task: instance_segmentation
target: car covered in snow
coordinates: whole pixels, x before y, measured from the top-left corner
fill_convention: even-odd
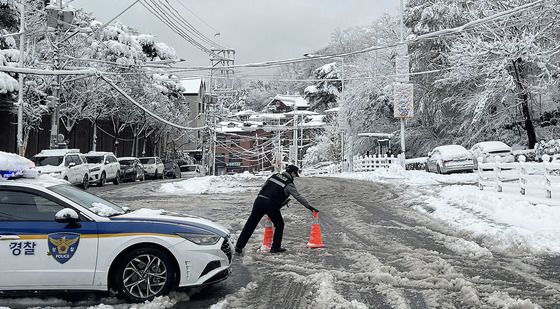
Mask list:
[[[181,177],[186,178],[198,177],[203,176],[203,168],[201,165],[195,164],[184,164],[179,166],[181,174]]]
[[[31,178],[13,178],[27,174],[17,170],[11,174],[4,171],[0,180],[0,279],[0,292],[18,291],[73,290],[114,291],[121,297],[134,302],[142,302],[167,293],[178,287],[192,287],[211,284],[226,279],[231,272],[232,248],[229,231],[218,224],[202,218],[146,209],[130,211],[92,194],[70,185],[65,181],[44,175]]]
[[[426,170],[429,172],[435,172],[441,174],[445,174],[453,172],[473,172],[473,158],[471,153],[465,148],[459,145],[444,145],[435,148],[429,153],[426,162]]]
[[[140,161],[143,166],[146,177],[151,177],[155,179],[160,178],[164,178],[164,169],[165,169],[164,165],[162,161],[159,157],[143,157],[139,158]]]
[[[32,157],[32,160],[35,164],[39,172],[57,178],[65,180],[73,184],[78,185],[85,189],[89,187],[89,166],[85,157],[78,149],[53,149],[49,150],[43,150],[38,154]]]
[[[173,178],[173,179],[182,177],[180,168],[177,162],[173,160],[166,160],[168,161],[164,161],[164,174],[166,178]]]
[[[121,157],[117,159],[120,165],[121,177],[121,181],[131,181],[133,182],[137,180],[144,181],[145,179],[145,174],[143,166],[138,158],[132,157]]]
[[[471,147],[470,152],[472,153],[474,161],[474,169],[478,169],[479,158],[483,158],[480,163],[496,162],[496,157],[498,157],[498,160],[503,163],[511,163],[515,161],[513,153],[511,147],[504,143],[499,141],[488,141],[477,143]]]
[[[90,171],[89,178],[90,184],[93,183],[97,184],[99,186],[104,186],[107,181],[111,181],[115,184],[119,184],[121,180],[120,164],[115,156],[112,152],[99,152],[91,151],[84,155],[86,159],[89,164]]]

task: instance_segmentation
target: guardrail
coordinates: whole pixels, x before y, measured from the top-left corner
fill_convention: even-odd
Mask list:
[[[543,156],[543,163],[537,171],[530,174],[528,172],[529,167],[526,162],[526,156],[520,155],[517,163],[504,163],[500,162],[500,157],[495,157],[495,162],[487,163],[479,163],[477,172],[478,178],[478,185],[480,190],[484,190],[485,187],[493,187],[498,193],[503,191],[504,182],[517,182],[519,186],[519,193],[526,196],[529,184],[543,192],[545,198],[551,199],[553,190],[556,187],[555,193],[560,191],[560,162],[555,161],[551,162],[548,155]],[[514,170],[515,177],[504,175],[503,170]],[[533,178],[536,181],[530,182],[529,177]],[[478,162],[482,162],[482,158],[478,158]],[[491,170],[486,173],[485,170]]]

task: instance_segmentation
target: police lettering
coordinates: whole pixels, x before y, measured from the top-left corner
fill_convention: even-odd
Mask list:
[[[32,242],[26,241],[23,246],[24,250],[24,254],[27,255],[35,255],[35,252],[36,242]]]
[[[23,242],[12,242],[9,244],[9,248],[14,256],[20,256],[23,251],[24,255],[35,255],[36,242],[34,241],[27,241]]]
[[[22,242],[13,242],[9,244],[9,247],[12,252],[13,255],[15,256],[19,256],[21,253],[22,246]]]

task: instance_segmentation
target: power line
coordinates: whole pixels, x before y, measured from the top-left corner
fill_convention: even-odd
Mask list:
[[[181,6],[191,13],[192,15],[198,19],[204,24],[213,30],[218,34],[220,33],[219,30],[218,30],[209,24],[203,19],[200,17],[186,6],[186,5],[183,4],[181,0],[177,0],[176,2]]]
[[[141,3],[148,11],[166,25],[173,31],[188,42],[202,51],[206,53],[211,55],[215,55],[211,50],[203,45],[192,37],[173,22],[171,21],[161,9],[161,8],[156,5],[153,0],[142,0]]]
[[[178,19],[179,23],[183,25],[188,29],[192,30],[193,34],[194,34],[204,41],[215,47],[224,48],[217,43],[206,36],[195,27],[186,19],[181,15],[175,7],[173,7],[169,0],[159,0],[159,2],[163,4],[167,9],[168,12],[170,13]]]

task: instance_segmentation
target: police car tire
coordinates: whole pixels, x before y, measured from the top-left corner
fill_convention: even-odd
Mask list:
[[[137,248],[127,253],[120,259],[116,269],[115,275],[112,279],[119,297],[126,299],[133,302],[143,302],[147,300],[151,300],[155,297],[168,294],[170,292],[176,287],[176,277],[175,275],[177,271],[175,265],[169,255],[159,249],[148,247],[146,248]],[[125,288],[124,281],[124,275],[127,265],[139,257],[147,256],[146,255],[159,258],[165,267],[166,271],[166,279],[165,283],[160,291],[153,295],[143,298],[133,295]]]

